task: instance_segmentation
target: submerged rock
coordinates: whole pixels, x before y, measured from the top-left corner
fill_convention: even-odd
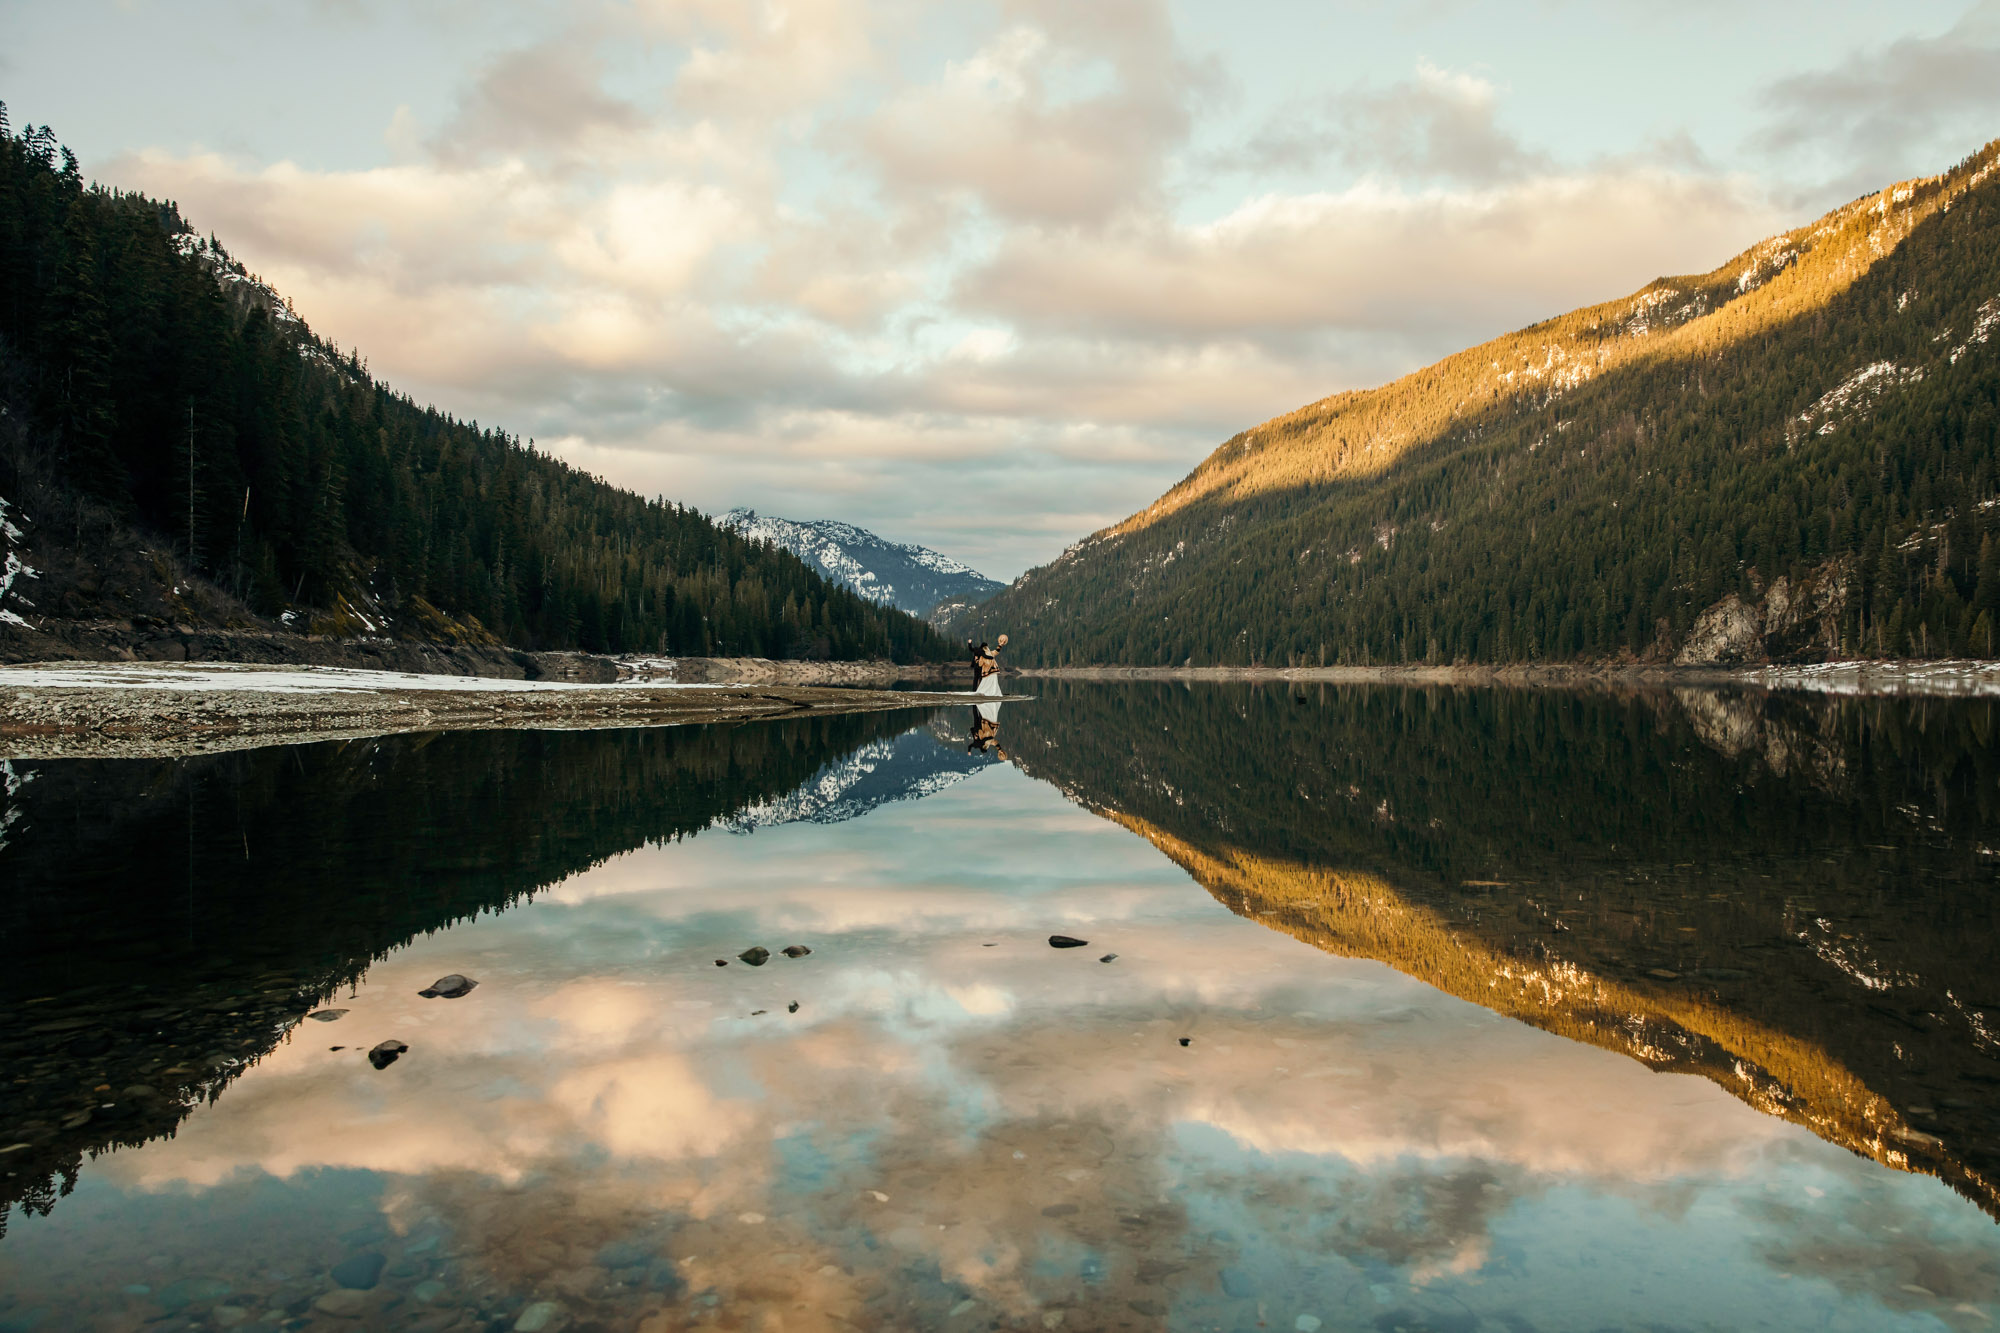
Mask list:
[[[754,946],[739,954],[738,958],[745,963],[753,967],[762,966],[770,957],[769,951],[759,946]]]
[[[315,1021],[324,1022],[335,1021],[347,1014],[350,1010],[337,1008],[317,1010],[309,1013],[306,1017]]]
[[[1191,1045],[1191,1038],[1186,1036],[1178,1038],[1178,1044],[1182,1047],[1187,1047]]]
[[[1107,964],[1116,960],[1118,956],[1116,953],[1108,953],[1100,958],[1099,962]]]
[[[469,993],[479,984],[477,981],[459,974],[450,974],[440,978],[429,987],[417,993],[423,998],[444,998],[451,999],[460,998]]]
[[[318,1297],[313,1303],[312,1308],[328,1316],[345,1319],[358,1319],[369,1304],[369,1297],[361,1290],[345,1288],[337,1288]]]
[[[783,954],[788,958],[797,959],[808,955],[812,952],[809,947],[800,945],[791,945],[782,950]]]
[[[387,1263],[386,1257],[378,1251],[369,1251],[353,1255],[334,1266],[330,1271],[330,1276],[342,1289],[367,1290],[376,1286]]]
[[[526,1307],[513,1325],[514,1333],[549,1333],[566,1323],[562,1307],[554,1301],[538,1301]]]
[[[1049,937],[1048,942],[1052,948],[1064,949],[1082,947],[1087,945],[1089,941],[1065,935],[1055,934]]]
[[[788,1012],[795,1013],[799,1011],[800,1005],[798,1001],[791,1001],[788,1007]]]
[[[717,967],[726,967],[728,964],[728,960],[724,959],[717,959],[713,961]]]
[[[231,1294],[233,1289],[229,1283],[215,1277],[198,1276],[179,1279],[158,1292],[156,1299],[161,1306],[170,1311],[179,1311],[192,1305],[214,1303]]]
[[[378,1070],[385,1068],[394,1062],[409,1049],[408,1044],[395,1039],[389,1039],[378,1044],[367,1053],[371,1065]]]

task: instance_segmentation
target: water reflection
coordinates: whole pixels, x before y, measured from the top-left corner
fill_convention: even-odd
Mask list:
[[[1828,1044],[1852,1012],[1799,1017],[1857,985],[1820,950],[1841,945],[1907,987],[1954,986],[1987,949],[1977,746],[1950,739],[1968,720],[1834,713],[1811,724],[1766,705],[1727,734],[1781,735],[1789,757],[1817,736],[1840,761],[1774,768],[1766,739],[1725,754],[1679,702],[1329,693],[1058,688],[1007,715],[1009,765],[962,767],[975,734],[955,711],[921,732],[677,742],[692,773],[673,798],[670,757],[627,789],[617,775],[660,743],[588,733],[526,757],[469,746],[444,765],[413,750],[373,769],[413,842],[485,858],[479,887],[533,900],[432,932],[399,918],[334,994],[342,1018],[294,1027],[171,1138],[96,1158],[52,1217],[20,1219],[0,1247],[0,1321],[47,1328],[301,1323],[436,1328],[1225,1328],[1980,1327],[2000,1310],[2000,1230],[1929,1178],[1890,1171],[1816,1137],[1872,1097],[1912,1124],[1865,1058],[1876,1030]],[[516,798],[420,811],[425,786],[494,763],[521,776]],[[731,787],[731,744],[774,745],[794,766],[790,789]],[[1902,1047],[1932,1080],[1985,1059],[1968,1029]],[[345,876],[366,881],[406,852],[344,816]],[[1870,898],[1843,828],[1902,868]],[[415,993],[449,971],[481,981],[464,1001],[424,1001]],[[330,1274],[373,1255],[378,1280],[347,1295]],[[388,1036],[412,1051],[378,1073],[357,1052]],[[1868,934],[1876,911],[1958,923]],[[737,951],[792,943],[814,952],[747,968]],[[1742,1104],[1735,1066],[1754,1066],[1768,1116]],[[879,774],[885,798],[854,819],[848,797]],[[71,823],[49,801],[26,811],[32,833]],[[1766,915],[1812,884],[1811,915]],[[559,793],[588,779],[609,785],[565,808]],[[626,818],[583,823],[626,789]],[[1725,946],[1749,978],[1710,977]],[[341,900],[339,876],[321,873],[312,892]],[[1093,947],[1051,951],[1057,930]]]
[[[1050,690],[1052,707],[1024,717],[1015,751],[1023,766],[1154,842],[1229,907],[1335,952],[1378,958],[1433,985],[1573,1038],[1623,1051],[1655,1067],[1705,1074],[1747,1101],[1885,1163],[1939,1173],[1990,1211],[2000,1211],[2000,995],[1991,982],[2000,946],[2000,757],[1992,746],[1995,706],[1691,691],[1617,698],[1536,691],[1146,688]]]

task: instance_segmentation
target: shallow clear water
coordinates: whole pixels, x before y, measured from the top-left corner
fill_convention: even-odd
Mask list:
[[[194,761],[12,763],[5,888],[8,1225],[0,1243],[0,1328],[1337,1329],[1984,1328],[2000,1315],[2000,1233],[1994,1222],[1997,781],[1985,706],[1053,684],[1003,715],[995,749],[969,755],[967,710],[706,730],[405,738]],[[459,1000],[416,994],[448,972],[479,982]],[[380,1070],[363,1053],[391,1037],[410,1049]]]

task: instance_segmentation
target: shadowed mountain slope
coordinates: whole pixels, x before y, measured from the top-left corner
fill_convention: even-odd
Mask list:
[[[954,624],[978,634],[1012,633],[1022,665],[1088,663],[1281,665],[1666,657],[1686,648],[1703,612],[1734,595],[1768,620],[1774,654],[1995,652],[2000,646],[2000,555],[1996,555],[1996,402],[2000,393],[2000,143],[1941,175],[1896,185],[1759,244],[1708,274],[1660,279],[1632,296],[1555,318],[1466,351],[1375,390],[1338,394],[1232,438],[1150,508],[1079,543]]]

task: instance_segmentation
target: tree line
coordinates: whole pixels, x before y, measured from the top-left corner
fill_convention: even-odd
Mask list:
[[[313,626],[359,633],[385,612],[410,627],[453,621],[520,647],[608,652],[939,660],[953,651],[923,620],[871,603],[821,576],[790,554],[720,529],[696,509],[618,489],[504,432],[418,404],[373,378],[357,353],[328,345],[212,239],[196,236],[173,203],[86,183],[76,158],[45,125],[13,132],[0,105],[0,363],[10,409],[32,420],[34,439],[63,480],[173,548],[186,565],[268,617],[301,610]]]

